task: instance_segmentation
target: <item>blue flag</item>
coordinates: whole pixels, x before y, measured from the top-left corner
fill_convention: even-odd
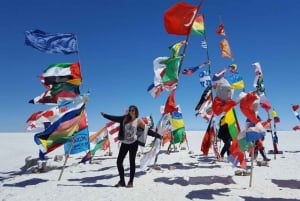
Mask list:
[[[77,47],[77,43],[75,34],[69,33],[60,33],[54,34],[46,33],[40,30],[33,30],[29,31],[25,31],[25,45],[27,45],[39,50],[39,51],[47,53],[59,53],[68,54],[77,53],[78,51]]]

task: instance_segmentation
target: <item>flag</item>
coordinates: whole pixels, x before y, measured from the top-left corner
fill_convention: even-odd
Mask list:
[[[236,164],[237,163],[233,161],[239,161],[240,165],[240,167],[245,169],[247,166],[244,153],[241,149],[237,138],[234,138],[232,141],[230,148],[231,159],[232,159],[234,160],[230,160],[235,166]]]
[[[217,28],[216,32],[218,35],[226,36],[225,31],[225,29],[224,24],[220,24],[218,27],[218,30]]]
[[[190,34],[191,28],[193,24],[193,22],[198,10],[198,7],[184,2],[179,2],[174,5],[167,10],[164,14],[164,26],[167,32],[167,33],[171,34],[180,35],[186,35]]]
[[[162,146],[163,146],[167,143],[172,141],[172,126],[170,120],[170,115],[169,113],[167,114],[163,114],[158,122],[156,127],[156,131],[161,135],[162,135]]]
[[[271,108],[270,102],[265,98],[264,99],[260,101],[260,106],[268,113]]]
[[[197,14],[193,23],[192,28],[192,34],[197,35],[199,35],[204,36],[205,32],[204,21],[204,16],[201,14]]]
[[[41,80],[42,78],[43,80],[43,84],[48,85],[56,84],[59,83],[63,82],[67,82],[74,85],[80,85],[82,81],[80,66],[80,65],[79,61],[75,63],[61,63],[53,64],[47,67],[43,72]]]
[[[59,146],[63,144],[67,141],[72,138],[75,133],[80,130],[80,124],[82,120],[82,118],[85,118],[84,107],[85,109],[85,104],[79,104],[80,108],[76,107],[72,109],[71,109],[60,118],[56,121],[44,131],[36,134],[34,136],[35,143],[39,146],[41,151],[44,153],[48,153]],[[87,127],[84,125],[82,125],[82,127]]]
[[[210,120],[213,114],[212,109],[212,99],[213,101],[212,92],[212,87],[210,86],[208,86],[203,92],[199,101],[195,108],[196,112],[197,110],[196,116],[200,115],[203,118],[208,121]]]
[[[255,66],[255,76],[253,85],[256,89],[256,91],[259,96],[263,96],[265,91],[264,83],[263,79],[263,75],[260,63],[258,62],[254,62],[256,63],[251,64],[254,68]]]
[[[199,80],[202,87],[205,87],[212,86],[212,82],[209,71],[203,70],[205,71],[200,72],[199,75]]]
[[[201,40],[201,46],[203,49],[207,49],[208,45],[207,47],[207,44],[206,40]]]
[[[225,114],[224,119],[224,123],[227,123],[229,131],[230,134],[232,139],[237,137],[238,133],[240,132],[240,128],[236,117],[235,109],[233,108],[232,108],[227,112]]]
[[[203,67],[205,67],[205,66],[210,64],[210,61],[205,61],[205,62],[195,67],[187,68],[189,69],[184,69],[182,72],[183,75],[190,75],[197,71],[199,69]]]
[[[154,81],[148,88],[147,91],[153,98],[157,98],[159,95],[160,97],[160,95],[163,90],[162,84],[160,84],[156,86],[154,85]]]
[[[165,65],[165,69],[162,73],[161,75],[162,81],[164,84],[171,83],[175,81],[177,82],[178,78],[178,71],[180,62],[182,57],[176,57],[174,58],[170,58],[163,61],[160,63]]]
[[[172,143],[179,143],[183,142],[185,134],[185,127],[183,119],[182,113],[178,111],[175,111],[171,113],[171,117],[172,131],[173,138],[172,139]]]
[[[244,116],[250,120],[251,122],[255,124],[259,122],[260,121],[257,116],[256,111],[257,111],[257,107],[259,99],[255,92],[249,92],[246,94],[242,92],[242,93],[246,95],[240,99],[240,109]]]
[[[233,65],[230,66],[229,69],[230,74],[227,76],[226,77],[226,78],[230,84],[232,89],[238,90],[239,89],[244,89],[245,85],[244,87],[244,81],[241,75],[238,73],[236,65],[234,63]],[[235,65],[236,66],[232,66],[234,65]]]
[[[178,108],[175,103],[175,90],[172,90],[165,104],[165,105],[164,109],[163,114],[171,113],[179,110],[178,109]]]
[[[300,130],[300,124],[299,124],[295,126],[293,128],[294,131]]]
[[[114,140],[114,142],[115,142],[119,141],[118,137],[118,133],[120,128],[120,124],[117,122],[116,122],[110,121],[112,122],[108,122],[106,125],[107,130],[110,135],[111,135]]]
[[[158,57],[153,61],[154,73],[154,83],[153,81],[154,86],[150,86],[147,91],[150,92],[155,95],[160,94],[160,92],[165,91],[169,91],[175,89],[177,85],[178,77],[178,71],[181,58],[182,57],[176,57],[172,58],[166,57]]]
[[[108,131],[106,126],[105,126],[97,132],[91,135],[89,139],[90,140],[90,144],[91,154],[93,156],[95,155],[96,151],[100,150],[104,150],[104,151],[108,149],[110,145],[108,134]]]
[[[182,46],[186,44],[186,40],[184,40],[179,42],[178,42],[169,47],[169,49],[170,49],[172,53],[172,57],[177,57],[179,54],[179,52]]]
[[[42,52],[49,53],[60,53],[67,54],[78,53],[77,40],[75,34],[69,33],[59,33],[55,34],[47,33],[43,31],[36,29],[37,30],[26,31],[25,34],[25,45],[31,46],[32,47]]]
[[[197,67],[193,67],[188,69],[184,69],[182,72],[183,75],[190,75],[197,71],[199,68],[199,66],[195,66]]]
[[[59,107],[55,106],[45,111],[39,111],[34,113],[28,118],[26,122],[27,126],[27,131],[33,131],[44,130],[55,121],[59,118],[65,113],[67,112],[67,108],[65,107]]]
[[[64,150],[65,154],[76,154],[81,152],[86,151],[90,149],[89,135],[89,131],[87,127],[75,133],[73,138],[67,141],[64,145]]]
[[[80,93],[79,86],[67,83],[59,83],[51,85],[51,88],[47,90],[40,95],[30,100],[29,99],[29,103],[35,104],[42,103],[40,104],[50,105],[57,104],[59,103],[59,99],[62,98],[67,99],[65,98],[75,99]]]
[[[221,40],[220,44],[221,56],[223,57],[232,58],[232,55],[229,44],[227,40],[228,39],[225,39]]]
[[[201,146],[201,150],[203,154],[203,155],[207,156],[210,148],[211,146],[212,140],[215,135],[215,131],[214,126],[212,122],[213,121],[212,119],[214,118],[211,118],[209,122],[208,126],[202,140]]]

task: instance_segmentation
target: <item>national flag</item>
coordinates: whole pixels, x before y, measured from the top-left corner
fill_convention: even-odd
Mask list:
[[[110,135],[111,135],[114,140],[114,142],[115,142],[119,141],[118,137],[118,133],[120,128],[120,124],[117,122],[116,122],[110,121],[112,122],[108,122],[106,125],[107,130]]]
[[[209,122],[208,126],[202,140],[201,145],[201,150],[203,154],[203,155],[208,156],[208,153],[211,146],[212,140],[215,135],[215,129],[213,123],[212,124],[213,118],[211,118]]]
[[[163,89],[163,88],[162,84],[160,84],[156,86],[155,86],[153,82],[148,88],[147,91],[153,98],[157,98],[162,93]]]
[[[65,113],[67,112],[67,108],[65,107],[61,107],[56,106],[44,111],[39,111],[34,113],[28,118],[26,122],[27,126],[27,131],[33,131],[44,130],[55,121],[59,118]]]
[[[221,40],[220,44],[221,56],[223,57],[232,58],[232,55],[230,47],[228,42],[227,39],[225,39],[225,38]]]
[[[268,113],[270,111],[271,107],[271,105],[269,101],[265,98],[263,99],[261,99],[260,104],[261,107]]]
[[[203,67],[205,67],[205,66],[210,64],[210,61],[205,61],[205,62],[195,67],[187,68],[189,69],[184,69],[182,72],[183,75],[190,75],[197,71],[199,69]]]
[[[193,24],[193,22],[198,10],[198,7],[184,2],[180,2],[175,4],[167,10],[164,14],[164,26],[167,32],[167,33],[171,34],[180,35],[186,35],[190,34],[191,28]]]
[[[293,112],[294,111],[298,110],[300,106],[298,105],[300,104],[296,104],[292,105]]]
[[[208,121],[210,120],[213,114],[212,109],[212,103],[213,99],[212,94],[212,87],[210,86],[208,86],[203,92],[199,101],[195,108],[196,112],[197,110],[196,116],[200,115],[203,118]]]
[[[171,113],[179,110],[178,109],[178,108],[175,103],[175,90],[172,90],[165,104],[164,110],[163,114]]]
[[[172,143],[179,143],[183,142],[185,134],[185,126],[183,118],[182,113],[178,111],[174,111],[176,112],[172,112],[171,115],[172,133]]]
[[[241,149],[237,138],[234,138],[232,141],[230,148],[230,153],[232,157],[230,158],[235,159],[231,161],[239,161],[240,165],[240,167],[245,169],[247,166],[244,153]],[[232,164],[236,164],[235,162]]]
[[[154,123],[152,115],[148,116],[142,117],[142,119],[144,122],[149,128],[150,129],[152,129],[154,127]]]
[[[212,82],[211,77],[209,71],[205,70],[203,72],[202,70],[199,74],[199,80],[202,87],[205,87],[212,86]]]
[[[165,65],[165,68],[161,75],[162,81],[165,84],[169,83],[173,83],[175,80],[177,83],[178,77],[178,71],[180,62],[182,57],[174,57],[176,58],[171,58],[161,61],[162,62],[160,63]]]
[[[255,124],[259,122],[260,121],[257,116],[255,107],[254,106],[254,105],[258,105],[259,98],[254,91],[252,92],[248,92],[245,96],[240,99],[240,109],[244,116],[250,120],[251,122]]]
[[[75,62],[77,63],[59,63],[53,64],[49,66],[43,71],[42,76],[43,81],[45,85],[50,85],[63,82],[67,82],[74,85],[80,85],[82,81],[82,79],[80,67],[80,62]]]
[[[58,104],[60,98],[68,98],[75,99],[80,93],[79,86],[74,85],[67,83],[56,83],[58,84],[51,85],[51,89],[44,92],[41,95],[29,100],[29,103],[35,104],[42,103],[40,104],[51,105]]]
[[[195,66],[197,67],[193,67],[188,69],[183,69],[182,74],[185,75],[190,75],[197,71],[199,68],[199,66]]]
[[[178,42],[169,47],[169,49],[170,49],[172,53],[172,57],[177,57],[179,54],[181,47],[186,44],[186,40],[185,40]]]
[[[43,31],[36,29],[37,30],[26,31],[25,34],[25,45],[31,46],[32,47],[42,52],[49,53],[60,53],[67,54],[78,53],[77,40],[75,34],[69,33],[57,33],[55,34],[47,33]]]
[[[226,76],[226,78],[230,84],[232,88],[233,89],[237,90],[239,89],[243,89],[245,88],[244,81],[241,75],[236,71],[234,72],[236,73],[230,73],[230,75]],[[231,70],[230,72],[232,72]]]
[[[295,126],[293,128],[294,131],[300,130],[300,124],[299,124]]]
[[[218,35],[226,36],[225,32],[225,28],[224,24],[220,24],[218,27],[218,30],[217,28],[216,32]]]
[[[148,91],[155,95],[158,94],[163,91],[169,91],[174,89],[177,87],[178,75],[179,64],[181,59],[181,57],[170,58],[168,57],[158,57],[153,61],[154,73],[154,86],[149,86]]]
[[[192,34],[197,35],[199,35],[204,36],[205,32],[204,20],[204,16],[201,14],[197,14],[193,23],[192,28]]]
[[[227,123],[228,125],[229,132],[231,136],[232,139],[237,137],[237,136],[240,131],[239,123],[238,123],[236,115],[235,110],[236,109],[232,108],[227,112],[225,114],[224,119],[224,123]]]
[[[48,153],[59,146],[63,144],[67,141],[72,138],[74,134],[80,130],[80,124],[82,120],[82,118],[85,118],[84,107],[85,109],[85,104],[79,104],[78,106],[70,110],[66,113],[60,118],[56,121],[44,131],[39,133],[35,134],[34,138],[35,142],[40,148],[40,150],[44,153]],[[80,108],[77,107],[81,106]]]
[[[100,150],[104,150],[104,151],[108,149],[110,145],[110,143],[108,133],[107,127],[106,126],[104,127],[95,133],[93,134],[89,137],[90,143],[91,155],[94,156],[96,152],[96,151]]]
[[[208,47],[206,40],[201,40],[201,46],[203,49],[207,49]]]
[[[253,85],[256,89],[258,95],[263,96],[265,91],[264,83],[263,79],[263,75],[260,63],[258,62],[254,62],[256,63],[251,64],[254,68],[255,66],[255,76]]]
[[[156,127],[156,131],[161,135],[162,135],[162,146],[163,146],[167,143],[172,141],[172,126],[170,120],[170,115],[169,113],[167,114],[163,114],[158,122]]]

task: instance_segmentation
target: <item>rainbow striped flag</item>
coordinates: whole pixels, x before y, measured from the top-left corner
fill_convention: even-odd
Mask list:
[[[195,35],[199,35],[204,36],[205,32],[204,23],[204,18],[202,14],[197,14],[193,23],[191,33]]]

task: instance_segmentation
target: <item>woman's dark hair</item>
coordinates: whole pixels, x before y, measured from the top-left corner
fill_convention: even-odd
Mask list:
[[[129,112],[132,108],[133,110],[134,108],[135,112],[137,118],[139,116],[139,112],[137,106],[133,105],[130,105],[128,109]]]
[[[128,112],[124,120],[124,123],[129,123],[127,122],[131,121],[131,117],[129,111],[133,109],[135,110],[135,114],[137,119],[139,115],[139,112],[137,106],[133,105],[130,105],[128,109]]]

